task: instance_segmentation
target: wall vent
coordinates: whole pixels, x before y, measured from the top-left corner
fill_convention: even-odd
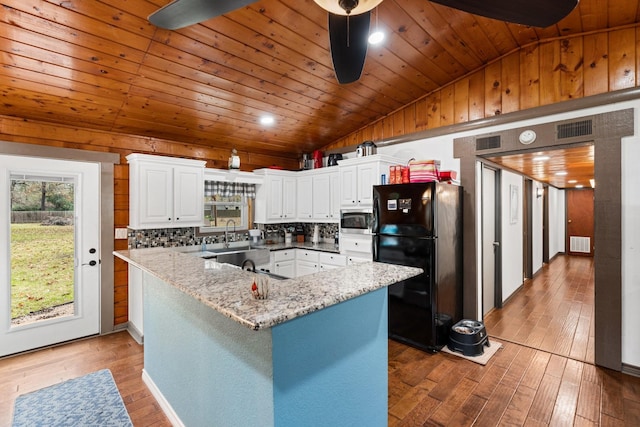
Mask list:
[[[591,245],[590,241],[590,237],[576,236],[570,236],[570,252],[587,253],[591,253],[590,245]]]
[[[588,136],[592,135],[593,131],[593,124],[592,120],[583,120],[583,121],[561,124],[557,125],[557,140],[577,137],[584,136]]]
[[[476,139],[476,151],[486,150],[491,149],[496,149],[501,147],[501,139],[499,134],[495,136],[485,137]]]

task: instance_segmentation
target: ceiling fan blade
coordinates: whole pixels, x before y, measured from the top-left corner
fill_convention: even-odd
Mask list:
[[[569,14],[578,4],[578,0],[431,0],[429,1],[474,14],[486,17],[513,23],[544,28],[556,23]]]
[[[151,23],[161,28],[172,30],[183,28],[235,10],[255,2],[255,0],[174,0],[147,17]]]
[[[341,84],[351,83],[359,79],[363,69],[367,51],[371,11],[368,11],[361,14],[346,16],[334,14],[329,12],[329,31],[332,60],[337,80]]]

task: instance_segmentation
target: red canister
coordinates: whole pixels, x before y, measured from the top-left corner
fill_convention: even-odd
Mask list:
[[[401,183],[409,183],[410,181],[410,174],[409,167],[407,166],[402,166],[401,169]]]
[[[315,150],[313,153],[314,167],[314,169],[322,168],[323,166],[323,152],[319,150]]]

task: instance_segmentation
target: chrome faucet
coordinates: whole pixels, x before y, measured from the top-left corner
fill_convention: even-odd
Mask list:
[[[228,219],[225,226],[225,241],[224,246],[227,248],[229,248],[229,244],[228,227],[230,222],[234,223],[233,224],[233,231],[235,234],[235,229],[236,225],[235,221],[232,219]]]

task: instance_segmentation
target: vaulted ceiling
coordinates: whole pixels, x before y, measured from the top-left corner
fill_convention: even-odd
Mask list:
[[[383,46],[369,48],[362,78],[353,84],[341,85],[335,81],[329,50],[326,12],[310,0],[263,0],[211,20],[176,31],[163,30],[150,24],[146,18],[169,0],[2,0],[0,19],[0,95],[0,114],[96,129],[168,139],[179,142],[240,149],[292,157],[326,145],[358,129],[520,47],[541,40],[633,24],[639,21],[639,0],[581,0],[577,8],[556,25],[543,29],[521,26],[479,17],[423,0],[384,0],[373,13],[372,27],[378,26],[387,33]],[[269,127],[260,124],[259,117],[270,113],[277,123]]]

